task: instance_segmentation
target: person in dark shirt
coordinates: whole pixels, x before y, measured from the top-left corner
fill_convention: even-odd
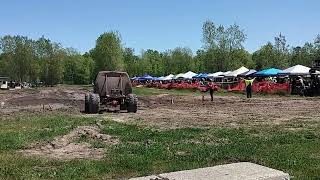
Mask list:
[[[247,98],[252,98],[252,85],[255,79],[256,78],[251,79],[251,78],[247,79],[244,79],[245,84],[246,86],[246,90]]]
[[[212,102],[213,100],[214,86],[210,83],[213,81],[209,80],[208,86],[211,99]]]

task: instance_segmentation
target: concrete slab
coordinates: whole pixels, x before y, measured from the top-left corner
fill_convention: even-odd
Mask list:
[[[274,180],[289,180],[290,178],[289,174],[283,172],[278,170],[273,169],[252,163],[248,162],[239,162],[241,163],[236,163],[204,168],[190,170],[174,172],[161,174],[156,176],[152,176],[136,178],[132,178],[131,180],[216,180]]]

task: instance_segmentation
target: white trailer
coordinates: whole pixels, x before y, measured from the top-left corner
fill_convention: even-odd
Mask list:
[[[10,78],[6,77],[0,77],[0,89],[3,90],[8,90],[9,88],[8,83],[8,79]]]

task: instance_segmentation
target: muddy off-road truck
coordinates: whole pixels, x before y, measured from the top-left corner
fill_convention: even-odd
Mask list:
[[[93,93],[85,94],[85,113],[97,113],[104,110],[110,111],[109,110],[117,111],[124,110],[128,112],[137,113],[137,105],[138,101],[136,96],[132,92],[132,86],[128,75],[126,72],[108,71],[102,71],[97,74],[95,81]]]
[[[320,59],[318,59],[313,61],[313,65],[309,72],[311,76],[308,82],[309,86],[306,88],[305,93],[304,95],[309,96],[320,96],[320,72],[319,74],[320,68]]]

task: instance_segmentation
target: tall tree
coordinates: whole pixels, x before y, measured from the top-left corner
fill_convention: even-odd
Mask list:
[[[202,42],[204,43],[204,47],[207,49],[212,48],[216,46],[216,42],[217,30],[215,24],[210,20],[208,20],[204,22],[202,28],[202,35],[203,33]]]
[[[158,51],[149,49],[148,50],[142,53],[142,59],[145,70],[145,73],[149,73],[155,75],[155,76],[159,76],[163,75],[163,62],[161,56],[161,55]]]
[[[259,70],[262,69],[268,68],[270,67],[274,67],[276,64],[277,59],[274,48],[271,42],[268,42],[268,43],[260,48],[260,49],[253,53],[252,58],[252,59],[256,65],[256,67],[255,68]]]
[[[96,45],[94,49],[92,51],[92,56],[95,62],[95,68],[96,74],[98,71],[107,70],[124,70],[124,66],[122,50],[120,34],[116,32],[111,31],[113,32],[108,32],[104,33],[101,35],[99,37],[96,41]]]
[[[0,39],[0,48],[3,53],[2,57],[4,58],[2,63],[4,67],[3,68],[4,73],[8,75],[13,79],[23,82],[24,81],[28,81],[32,80],[37,76],[38,70],[37,64],[35,60],[35,53],[33,47],[34,41],[27,37],[21,36],[5,36]]]
[[[285,68],[289,66],[290,60],[289,61],[290,56],[289,47],[286,41],[286,38],[280,32],[279,36],[277,36],[273,39],[275,40],[274,44],[273,44],[269,42],[265,45],[263,46],[257,51],[253,53],[252,58],[256,65],[257,69],[274,67],[277,68]],[[296,51],[299,49],[295,49]]]
[[[94,70],[94,63],[92,59],[88,54],[82,56],[80,53],[73,49],[68,48],[65,50],[66,54],[64,61],[64,72],[63,77],[64,83],[73,84],[88,84],[92,82],[92,74]]]
[[[202,30],[203,30],[203,39],[204,45],[206,52],[206,57],[203,61],[206,71],[212,72],[213,71],[225,71],[238,66],[246,64],[250,61],[250,55],[244,50],[243,45],[246,39],[246,35],[242,29],[236,24],[232,25],[227,28],[221,25],[216,27],[212,21],[208,20],[204,22]],[[252,64],[252,62],[248,63]]]
[[[123,51],[123,57],[124,61],[125,69],[128,74],[132,76],[137,75],[139,73],[137,69],[139,57],[135,55],[134,54],[134,49],[132,48],[125,48]]]
[[[312,62],[315,58],[315,49],[313,44],[311,43],[305,43],[303,47],[298,46],[291,49],[290,56],[289,65],[292,66],[298,64],[299,64],[311,67],[312,66]]]
[[[2,53],[0,53],[0,76],[3,75],[8,75],[7,73],[6,66],[7,68],[5,57],[6,56]]]
[[[275,37],[275,41],[274,48],[276,56],[276,62],[274,62],[274,66],[278,67],[279,68],[283,68],[288,67],[289,63],[289,51],[287,43],[285,36],[283,36],[280,32],[279,36]]]
[[[39,60],[41,69],[40,74],[41,74],[40,79],[47,85],[48,85],[52,86],[62,82],[64,66],[63,65],[63,60],[65,59],[66,53],[62,47],[59,44],[55,43],[51,43],[51,41],[43,37],[36,41],[37,46],[36,50],[36,54],[38,55]]]
[[[252,61],[250,53],[244,49],[236,49],[231,51],[229,56],[230,60],[228,66],[229,69],[236,69],[242,66],[244,66],[248,68],[254,68],[255,66],[253,61]]]
[[[169,72],[177,74],[178,73],[183,73],[194,69],[194,64],[195,64],[193,60],[192,53],[191,49],[178,47],[170,51],[169,52],[169,59],[167,59],[165,67],[167,67],[169,71]]]
[[[228,27],[224,33],[227,35],[225,35],[226,37],[227,45],[230,51],[238,49],[243,49],[243,43],[244,43],[246,39],[246,35],[243,30],[241,30],[239,25],[235,24],[234,24],[229,27]]]
[[[313,51],[315,52],[313,52],[315,60],[316,59],[320,59],[320,34],[318,34],[314,40],[314,44],[313,42],[314,46],[314,50]]]
[[[205,59],[206,61],[206,51],[202,50],[198,50],[196,53],[196,57],[195,55],[194,60],[195,65],[194,70],[196,72],[206,72]]]

